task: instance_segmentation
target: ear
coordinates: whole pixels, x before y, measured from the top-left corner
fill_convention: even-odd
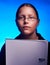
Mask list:
[[[17,19],[15,19],[15,22],[18,29],[20,32],[20,29]]]
[[[18,25],[17,18],[16,20],[15,18],[15,22],[18,27]]]
[[[38,21],[37,27],[39,25],[40,19],[38,19],[38,20],[37,23]]]

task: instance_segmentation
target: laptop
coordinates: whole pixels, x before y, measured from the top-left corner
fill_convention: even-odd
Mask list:
[[[6,42],[6,65],[47,65],[48,49],[48,42],[45,40],[17,40],[7,39]]]

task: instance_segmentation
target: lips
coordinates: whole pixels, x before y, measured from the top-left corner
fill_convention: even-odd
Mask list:
[[[29,26],[23,26],[23,29],[27,29],[26,30],[30,28]]]

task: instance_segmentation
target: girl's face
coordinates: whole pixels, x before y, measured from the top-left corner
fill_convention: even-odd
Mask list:
[[[34,33],[34,31],[35,31],[38,24],[38,21],[36,13],[34,9],[30,7],[24,6],[21,8],[20,9],[17,21],[21,32],[26,35],[28,35]]]

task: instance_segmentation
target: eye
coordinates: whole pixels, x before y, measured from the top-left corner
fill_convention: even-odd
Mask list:
[[[32,16],[28,17],[31,19],[34,19],[34,17]]]
[[[32,16],[28,17],[31,19],[38,19]]]
[[[23,19],[24,17],[23,16],[19,16],[18,19]]]

